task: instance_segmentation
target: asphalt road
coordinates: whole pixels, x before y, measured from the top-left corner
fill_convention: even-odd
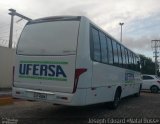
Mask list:
[[[35,123],[42,124],[46,124],[63,123],[67,124],[86,123],[91,123],[89,122],[96,123],[103,123],[108,122],[112,123],[113,121],[118,122],[118,118],[138,119],[140,120],[134,120],[126,121],[129,123],[138,121],[136,122],[145,121],[139,119],[145,119],[160,118],[160,94],[155,94],[144,92],[142,92],[140,97],[133,97],[133,96],[122,99],[122,100],[118,109],[114,110],[109,109],[106,104],[101,104],[83,107],[73,107],[61,106],[57,106],[47,103],[36,102],[22,101],[17,101],[12,104],[13,105],[0,106],[0,119],[1,117],[0,124],[2,121],[2,123],[8,119],[8,121],[15,121],[19,123],[17,124],[37,124]],[[156,124],[160,123],[160,120],[156,120]],[[101,119],[107,119],[107,120],[103,120]],[[117,120],[112,120],[112,119],[116,119]]]

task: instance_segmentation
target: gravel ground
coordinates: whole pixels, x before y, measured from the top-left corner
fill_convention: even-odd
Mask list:
[[[135,122],[139,123],[143,121],[143,123],[145,118],[149,119],[156,118],[160,118],[160,94],[155,94],[144,92],[142,92],[140,97],[135,97],[131,96],[123,99],[122,100],[118,109],[114,110],[107,108],[107,104],[101,104],[83,107],[74,107],[60,106],[56,106],[51,104],[38,102],[20,101],[15,101],[13,105],[1,106],[0,107],[0,115],[1,119],[0,123],[6,119],[10,119],[10,121],[18,121],[18,124],[24,123],[31,124],[41,123],[44,124],[53,123],[51,124],[58,123],[72,124],[81,123],[89,123],[87,122],[96,123],[108,123],[108,119],[110,119],[110,123],[114,122],[113,121],[112,119],[116,119],[115,123],[121,120],[117,118],[121,118],[123,122],[123,118],[134,119],[138,119],[136,120],[125,121],[127,123]],[[160,120],[156,120],[156,124],[160,124]],[[104,121],[103,119],[107,119],[107,122],[106,120]],[[141,120],[142,117],[143,120]]]

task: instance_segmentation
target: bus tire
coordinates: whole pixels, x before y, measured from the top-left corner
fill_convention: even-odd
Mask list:
[[[153,85],[152,87],[151,85],[150,91],[151,89],[151,93],[158,93],[159,89],[157,86]]]
[[[114,100],[114,101],[110,103],[110,108],[112,109],[116,109],[118,106],[120,102],[121,92],[120,88],[119,90],[118,88],[115,93]]]

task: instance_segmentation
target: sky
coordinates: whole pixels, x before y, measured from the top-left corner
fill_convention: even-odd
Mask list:
[[[123,44],[135,52],[142,54],[148,57],[153,57],[153,50],[151,47],[151,41],[156,39],[160,40],[160,0],[0,0],[0,43],[5,45],[8,41],[9,32],[10,18],[8,9],[12,8],[16,10],[17,12],[22,14],[28,17],[33,19],[50,16],[71,15],[82,15],[87,17],[103,29],[108,33],[118,40],[120,40],[120,27],[119,22],[124,22],[123,29],[122,27],[123,32],[122,34]],[[18,37],[24,26],[26,22],[25,20],[19,21],[20,18],[15,17],[14,24],[14,44],[16,44]]]

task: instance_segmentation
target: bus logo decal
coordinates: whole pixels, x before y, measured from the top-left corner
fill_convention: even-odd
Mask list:
[[[134,74],[130,73],[125,73],[125,81],[128,82],[133,82],[134,80]]]
[[[56,80],[61,81],[59,80],[65,81],[67,80],[67,76],[62,67],[63,64],[69,64],[65,62],[44,62],[46,63],[38,62],[38,61],[34,63],[35,62],[29,61],[30,62],[25,61],[24,63],[24,61],[20,61],[19,68],[19,77],[22,78],[28,78],[37,79],[52,80]],[[58,64],[55,64],[56,63]]]

